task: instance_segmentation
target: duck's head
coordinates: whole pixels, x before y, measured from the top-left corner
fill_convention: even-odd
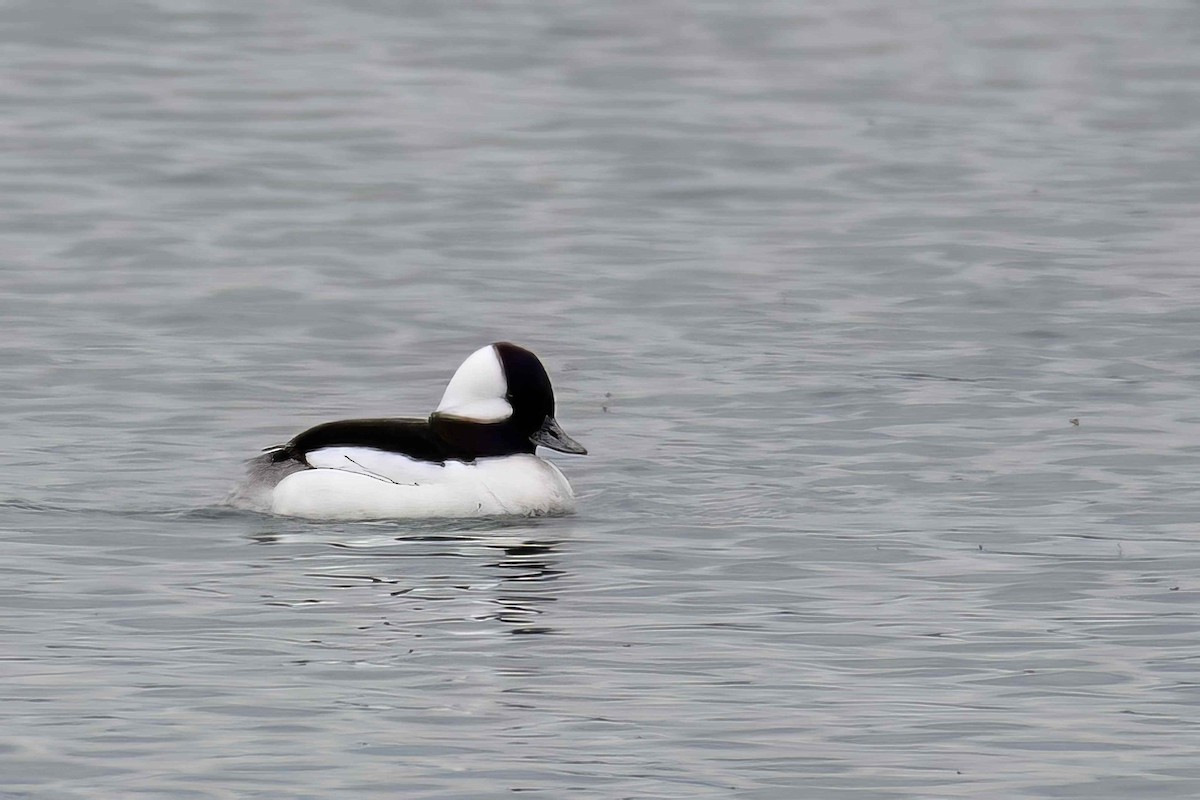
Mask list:
[[[532,453],[538,444],[564,453],[587,454],[586,449],[563,432],[555,419],[555,400],[549,377],[539,359],[530,351],[507,342],[498,342],[477,350],[465,360],[452,377],[437,408],[430,418],[431,424],[440,435],[464,444],[470,441],[482,456],[522,452]]]

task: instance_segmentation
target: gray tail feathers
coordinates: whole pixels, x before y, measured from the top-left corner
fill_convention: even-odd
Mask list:
[[[278,460],[280,451],[272,449],[248,461],[247,476],[240,485],[236,487],[226,500],[227,504],[239,508],[257,511],[269,511],[271,506],[271,492],[278,483],[290,474],[310,468],[304,463],[288,458]]]

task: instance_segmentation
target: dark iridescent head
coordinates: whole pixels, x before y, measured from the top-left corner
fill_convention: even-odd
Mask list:
[[[555,404],[552,386],[543,365],[532,352],[507,342],[500,342],[481,348],[466,359],[451,379],[437,408],[431,417],[431,423],[442,433],[457,438],[487,436],[487,450],[532,453],[538,444],[565,453],[586,454],[586,449],[565,434],[554,418]]]

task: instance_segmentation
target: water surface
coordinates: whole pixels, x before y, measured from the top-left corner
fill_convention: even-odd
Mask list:
[[[344,0],[251,6],[230,2],[11,2],[1,3],[0,221],[0,774],[4,797],[357,798],[635,798],[1184,797],[1200,794],[1200,639],[1196,493],[1200,213],[1200,9],[1194,3],[886,2],[507,2],[478,7]],[[557,385],[560,422],[592,455],[555,458],[581,495],[576,517],[463,523],[319,524],[237,513],[220,506],[247,457],[325,419],[427,413],[464,355],[501,338],[540,353]]]

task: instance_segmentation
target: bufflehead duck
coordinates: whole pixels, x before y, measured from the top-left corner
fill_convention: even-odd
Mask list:
[[[319,424],[252,460],[247,481],[230,497],[233,505],[288,516],[322,519],[366,519],[460,517],[568,513],[574,510],[574,496],[569,483],[557,467],[534,454],[538,444],[565,453],[586,454],[586,449],[563,432],[554,417],[555,402],[551,383],[541,362],[532,352],[504,341],[476,350],[454,373],[436,410],[426,419],[356,419]]]

